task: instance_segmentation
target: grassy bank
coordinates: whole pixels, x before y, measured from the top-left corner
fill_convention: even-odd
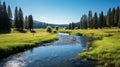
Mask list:
[[[120,29],[99,29],[95,30],[73,30],[75,31],[71,30],[64,30],[64,31],[62,30],[61,32],[68,32],[72,34],[80,35],[90,37],[96,38],[98,39],[94,41],[89,43],[90,47],[89,48],[89,52],[84,52],[80,54],[78,54],[78,58],[80,59],[89,60],[97,61],[98,66],[97,64],[97,66],[102,67],[120,67]]]
[[[23,51],[27,49],[29,49],[36,46],[41,45],[39,44],[50,42],[58,39],[57,35],[55,34],[48,33],[43,30],[37,30],[33,33],[29,32],[23,33],[21,33],[17,31],[11,31],[11,33],[4,34],[0,34],[0,59],[5,57],[11,54],[17,53],[18,52]]]

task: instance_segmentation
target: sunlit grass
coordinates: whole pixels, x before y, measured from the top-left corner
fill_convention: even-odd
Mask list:
[[[82,53],[78,54],[78,58],[80,59],[89,60],[98,61],[98,66],[103,67],[120,67],[120,29],[97,29],[91,30],[92,29],[88,30],[76,30],[72,31],[74,30],[69,30],[70,33],[78,35],[79,34],[83,36],[91,37],[96,38],[97,38],[99,39],[89,43],[90,45],[89,52],[85,52],[85,51]],[[64,30],[65,33],[67,30]]]
[[[21,33],[17,31],[12,31],[11,33],[5,34],[0,34],[0,54],[1,56],[0,57],[2,57],[7,54],[11,53],[15,51],[15,52],[28,49],[28,48],[39,45],[45,42],[48,42],[58,39],[56,34],[52,34],[44,31],[45,30],[38,30],[40,29],[34,31],[36,32],[34,33],[29,32],[29,31],[25,33]],[[5,52],[7,53],[4,53]]]

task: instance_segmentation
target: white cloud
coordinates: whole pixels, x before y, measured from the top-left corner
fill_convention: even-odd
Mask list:
[[[39,17],[44,20],[45,19],[47,18],[44,16]]]

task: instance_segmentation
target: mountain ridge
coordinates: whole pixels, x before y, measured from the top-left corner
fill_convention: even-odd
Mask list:
[[[36,28],[46,28],[48,25],[52,27],[58,26],[61,27],[68,27],[68,24],[54,24],[43,22],[37,20],[33,20],[33,27]]]

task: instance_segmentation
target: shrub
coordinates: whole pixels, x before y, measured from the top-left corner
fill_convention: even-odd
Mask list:
[[[57,33],[56,29],[55,31],[54,29],[53,33]]]
[[[58,25],[57,27],[56,25],[55,30],[58,31],[59,29]]]
[[[52,33],[52,27],[48,26],[47,27],[46,31],[50,33]]]

